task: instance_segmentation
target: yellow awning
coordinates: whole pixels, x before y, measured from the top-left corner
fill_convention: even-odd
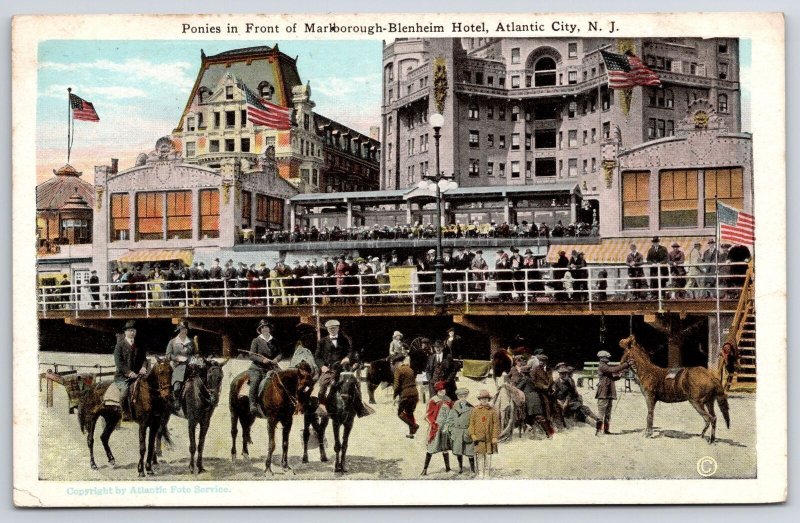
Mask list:
[[[651,244],[652,236],[643,238],[623,238],[603,239],[600,244],[554,244],[550,246],[547,257],[548,262],[555,263],[558,258],[559,251],[565,251],[568,258],[574,249],[584,253],[587,263],[613,263],[624,264],[630,249],[630,243],[636,244],[638,251],[645,255]],[[694,237],[660,237],[660,243],[671,252],[673,243],[678,243],[687,256],[696,241],[701,242],[703,251],[707,248],[707,241],[713,237]]]
[[[189,250],[179,250],[153,249],[151,250],[137,250],[126,253],[119,257],[117,262],[122,263],[146,263],[175,260],[180,260],[186,265],[191,265],[193,258],[193,253]]]

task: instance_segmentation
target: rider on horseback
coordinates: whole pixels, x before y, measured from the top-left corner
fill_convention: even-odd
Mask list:
[[[114,351],[114,356],[116,371],[114,378],[114,383],[119,388],[120,402],[123,412],[126,412],[127,397],[130,381],[146,374],[148,369],[148,361],[144,350],[137,347],[134,342],[136,331],[135,322],[131,320],[124,325],[124,335],[118,338]]]
[[[354,367],[359,361],[358,352],[353,349],[350,339],[339,332],[340,324],[338,320],[333,319],[325,322],[325,327],[328,331],[329,335],[320,340],[315,356],[317,363],[320,367],[321,376],[318,382],[320,404],[324,405],[329,387],[332,394],[338,385],[340,373],[344,370],[348,370]],[[371,414],[373,411],[364,405],[361,397],[360,386],[357,390],[355,404],[358,416],[362,417]]]
[[[189,326],[187,321],[181,321],[175,328],[176,337],[170,340],[166,349],[166,359],[170,362],[173,367],[172,382],[173,401],[172,408],[175,414],[181,411],[181,401],[183,385],[185,381],[188,363],[190,358],[198,352],[193,341],[188,335]]]
[[[249,358],[253,362],[248,370],[249,374],[249,402],[251,415],[259,416],[259,411],[257,399],[259,386],[262,379],[271,371],[275,370],[281,358],[280,352],[274,339],[271,334],[274,326],[266,320],[261,320],[257,328],[258,335],[251,343]]]

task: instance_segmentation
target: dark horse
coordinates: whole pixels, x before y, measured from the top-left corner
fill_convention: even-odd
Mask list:
[[[342,373],[342,374],[336,387],[328,393],[324,401],[327,414],[320,414],[311,408],[316,404],[313,400],[309,402],[309,408],[305,410],[303,438],[304,445],[303,462],[308,463],[307,446],[310,434],[309,426],[313,426],[319,442],[321,461],[327,461],[323,443],[324,435],[329,419],[333,425],[335,460],[335,473],[348,473],[345,463],[350,433],[357,415],[355,401],[360,383],[353,373]],[[339,434],[343,427],[343,434]]]
[[[391,367],[390,356],[371,362],[367,371],[366,378],[370,404],[376,404],[374,393],[381,383],[387,383],[391,385],[394,380]],[[415,374],[422,373],[425,369],[428,357],[431,353],[419,348],[415,348],[410,351],[409,355],[410,365]]]
[[[491,359],[494,385],[497,387],[497,378],[503,375],[503,373],[509,373],[513,365],[513,358],[510,352],[505,349],[497,349],[491,354]]]
[[[169,363],[158,357],[156,362],[145,376],[140,376],[131,382],[128,396],[132,420],[139,424],[139,445],[140,457],[137,470],[140,478],[153,473],[152,466],[156,461],[154,449],[156,437],[159,433],[162,421],[168,410],[172,369]],[[104,405],[103,398],[111,382],[103,382],[89,388],[79,401],[78,408],[78,415],[81,431],[87,433],[87,442],[90,453],[90,464],[93,469],[97,469],[93,449],[95,428],[98,418],[102,417],[106,423],[101,438],[109,463],[113,466],[115,461],[109,445],[109,439],[122,417],[122,408],[117,405]],[[168,435],[164,434],[165,440],[169,443]]]
[[[192,363],[188,365],[181,403],[184,416],[187,420],[188,425],[190,460],[189,466],[192,473],[202,473],[206,471],[203,465],[203,451],[206,437],[214,410],[218,404],[223,377],[223,368],[227,361],[220,364],[214,359],[209,359],[200,365]],[[158,443],[163,435],[167,434],[167,425],[170,415],[164,417]],[[199,424],[199,438],[197,434],[197,428]],[[197,456],[195,470],[195,452]]]
[[[299,367],[275,372],[259,398],[259,407],[268,421],[269,446],[265,472],[272,473],[271,462],[275,447],[275,432],[278,422],[282,424],[282,458],[281,465],[284,470],[290,470],[288,463],[288,454],[289,436],[294,414],[303,412],[304,407],[307,403],[313,383],[310,368],[302,363]],[[248,375],[246,371],[236,376],[231,382],[230,391],[231,434],[232,438],[231,457],[235,462],[236,454],[236,440],[238,432],[238,424],[241,423],[243,435],[242,456],[249,460],[248,444],[252,442],[250,431],[255,419],[250,413],[248,397],[239,397],[239,391]]]
[[[645,436],[652,436],[654,408],[658,401],[669,403],[689,401],[706,422],[700,436],[704,437],[710,426],[709,444],[715,442],[716,424],[717,419],[714,408],[714,401],[718,403],[728,428],[730,424],[728,402],[721,383],[713,372],[703,367],[681,368],[674,378],[666,379],[670,370],[654,365],[643,347],[639,345],[633,335],[620,341],[620,346],[624,351],[621,361],[633,360],[636,374],[647,403],[648,412]]]

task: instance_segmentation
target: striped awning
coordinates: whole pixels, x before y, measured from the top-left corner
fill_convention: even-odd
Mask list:
[[[617,263],[624,264],[630,249],[630,244],[635,243],[639,252],[645,256],[651,245],[652,236],[641,238],[622,238],[602,239],[600,244],[552,244],[549,249],[547,257],[548,262],[556,263],[560,251],[565,251],[568,258],[574,249],[584,253],[587,263]],[[707,247],[707,243],[711,236],[693,236],[689,237],[660,237],[660,243],[670,251],[672,243],[678,243],[684,253],[688,255],[695,242],[700,242],[704,251]]]
[[[179,250],[153,249],[151,250],[134,250],[124,254],[116,260],[120,263],[144,263],[165,261],[178,260],[182,261],[186,265],[191,265],[193,258],[193,253],[189,250]]]

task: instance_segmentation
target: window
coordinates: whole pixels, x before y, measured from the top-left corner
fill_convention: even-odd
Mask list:
[[[247,125],[247,114],[246,110],[240,110],[240,119],[239,123],[240,127],[246,127]]]
[[[720,40],[718,43],[718,53],[723,54],[727,54],[728,52],[728,44],[727,40]]]
[[[469,176],[479,176],[479,160],[477,159],[470,158],[469,161]]]
[[[552,86],[556,85],[556,63],[554,59],[549,57],[543,57],[538,59],[534,65],[534,84],[536,87],[545,86]]]
[[[718,66],[718,75],[720,79],[727,79],[728,73],[728,64],[726,63],[719,63]]]
[[[394,80],[393,67],[393,66],[391,63],[387,68],[387,80],[391,81]]]
[[[586,175],[588,171],[588,161],[587,159],[583,159],[582,164],[582,174]]]
[[[720,203],[724,203],[740,210],[744,210],[743,186],[743,172],[742,168],[726,168],[722,169],[705,169],[704,220],[706,227],[712,227],[716,225],[716,220],[715,195]]]
[[[505,120],[505,112],[506,114],[505,106],[501,105],[500,105],[498,109],[498,119],[501,120]]]
[[[250,139],[248,138],[241,138],[240,142],[241,144],[241,152],[250,152]]]
[[[559,131],[558,134],[558,148],[559,150],[563,149],[563,132]],[[537,131],[536,136],[536,147],[538,148],[542,147],[540,145],[539,138],[539,134]]]
[[[532,144],[532,137],[531,133],[526,133],[525,138],[525,149],[526,151],[531,150]]]
[[[393,89],[389,89],[388,92],[388,100],[391,102],[393,99]]]
[[[520,162],[518,161],[512,161],[511,164],[511,178],[520,178]]]
[[[512,105],[511,117],[511,121],[518,121],[519,119],[520,108],[516,105],[514,105],[513,107]]]
[[[656,119],[651,117],[648,121],[648,139],[654,139],[656,135]]]
[[[535,145],[536,149],[541,149],[556,148],[556,132],[553,130],[537,130],[535,133]]]
[[[163,222],[164,216],[164,193],[156,192],[142,192],[136,194],[136,224],[137,240],[147,240],[156,239],[160,240],[164,238]]]
[[[519,133],[513,133],[511,136],[511,150],[519,150],[520,148],[520,137]]]
[[[209,151],[212,152],[219,152],[220,148],[219,147],[220,145],[219,140],[210,140]]]
[[[591,170],[592,172],[596,172],[596,157],[592,157],[591,160]]]
[[[506,145],[505,135],[499,135],[499,148],[501,149],[505,149]]]
[[[415,153],[415,138],[412,138],[411,140],[410,151],[410,155],[414,155]]]
[[[281,199],[268,197],[268,222],[270,226],[279,228],[283,226],[284,206],[284,201]]]
[[[196,154],[196,146],[195,142],[186,142],[186,156],[187,158],[191,158],[195,156]]]
[[[225,139],[225,151],[228,152],[234,152],[235,150],[235,140],[233,139]]]
[[[592,113],[596,112],[597,108],[597,98],[594,96],[592,96],[589,101],[591,114]]]
[[[603,112],[609,110],[612,103],[612,98],[610,89],[602,89],[601,92],[601,108]]]
[[[576,117],[577,109],[577,103],[573,101],[568,104],[568,118],[572,119]]]
[[[69,244],[84,244],[91,243],[91,233],[92,229],[90,225],[92,221],[84,219],[62,219],[60,222],[60,234],[62,238],[66,238]]]
[[[225,96],[226,100],[232,100],[233,98],[233,86],[226,86],[225,92]]]
[[[530,161],[526,161],[526,166],[525,177],[528,178],[532,178],[532,162]]]
[[[596,137],[597,133],[596,132],[596,128],[592,128],[591,131],[591,143],[595,143],[596,141]]]
[[[587,145],[588,143],[588,132],[587,130],[583,130],[582,135],[582,143],[583,145]]]
[[[479,147],[479,131],[475,130],[470,130],[469,133],[469,146],[475,148],[475,147]]]
[[[219,191],[216,189],[204,189],[199,191],[200,205],[200,221],[199,225],[200,233],[200,238],[219,238]]]
[[[499,77],[498,80],[498,85],[500,88],[504,88],[505,87],[506,79],[505,77]]]
[[[545,177],[556,177],[556,158],[537,158],[535,161],[535,174],[536,178]]]
[[[261,222],[267,222],[268,215],[268,211],[267,196],[260,194],[256,194],[256,221]]]
[[[698,215],[698,175],[697,171],[674,170],[660,172],[660,192],[659,196],[660,214],[660,227],[696,227]]]
[[[602,131],[603,139],[607,140],[610,139],[610,122],[604,122],[602,125]]]
[[[494,78],[492,75],[488,75],[487,78],[487,85],[492,86],[494,83]]]
[[[216,128],[220,128],[221,126],[221,113],[219,112],[214,112],[214,127]]]
[[[492,177],[494,176],[494,163],[492,162],[488,162],[487,165],[487,176]]]
[[[187,119],[186,130],[191,132],[196,130],[196,121],[194,117],[190,117],[188,118]]]
[[[569,130],[568,133],[568,147],[572,148],[577,147],[577,130]]]
[[[666,123],[666,136],[674,136],[674,129],[675,125],[674,120],[667,120]]]
[[[171,191],[166,193],[167,209],[167,239],[179,238],[184,239],[192,239],[192,225],[191,221],[192,215],[192,195],[191,191]]]
[[[569,71],[568,74],[568,84],[575,84],[577,83],[578,75],[577,71]]]
[[[665,107],[671,110],[674,106],[674,95],[672,90],[668,89],[667,88],[664,92],[665,103]]]
[[[511,87],[516,89],[520,87],[520,76],[518,75],[512,75],[511,83]]]
[[[231,128],[235,126],[235,120],[236,112],[234,111],[225,111],[226,128]]]
[[[512,64],[516,64],[520,63],[520,48],[512,48],[511,51],[511,62]]]
[[[494,117],[494,106],[490,104],[490,105],[487,106],[487,118],[489,119],[493,119]]]
[[[568,161],[568,175],[569,177],[573,177],[577,176],[577,159],[575,158],[570,158]]]
[[[488,147],[494,147],[494,134],[487,134],[487,143]]]
[[[469,71],[464,71],[463,74],[464,82],[467,83],[471,83],[471,72]]]
[[[505,177],[505,163],[502,162],[498,164],[498,176],[501,177]]]
[[[241,210],[242,228],[247,229],[251,227],[252,201],[252,193],[248,191],[241,191]]]
[[[387,119],[387,135],[391,135],[392,133],[392,118],[390,115]]]
[[[725,94],[719,94],[718,97],[718,107],[717,109],[719,113],[727,113],[728,111],[728,96]]]
[[[657,136],[658,138],[662,138],[666,135],[665,130],[665,120],[658,119],[657,124]]]
[[[647,170],[643,172],[626,172],[622,173],[622,199],[623,229],[636,229],[649,227],[649,215],[650,207],[649,184],[650,174]]]
[[[128,240],[130,228],[130,199],[127,193],[111,194],[110,207],[110,215],[111,219],[110,230],[111,230],[110,241]]]
[[[672,109],[674,105],[674,96],[672,90],[668,89],[651,88],[649,92],[648,97],[649,105],[652,107],[662,107]]]
[[[475,75],[475,84],[479,85],[483,85],[484,81],[484,77],[482,72],[476,72]]]
[[[568,57],[571,58],[576,58],[577,56],[577,43],[568,43]]]
[[[526,75],[525,78],[525,86],[528,88],[532,87],[532,79],[533,79],[532,75]]]
[[[479,119],[479,108],[477,104],[472,104],[469,106],[468,113],[468,118],[472,120],[476,120]]]

